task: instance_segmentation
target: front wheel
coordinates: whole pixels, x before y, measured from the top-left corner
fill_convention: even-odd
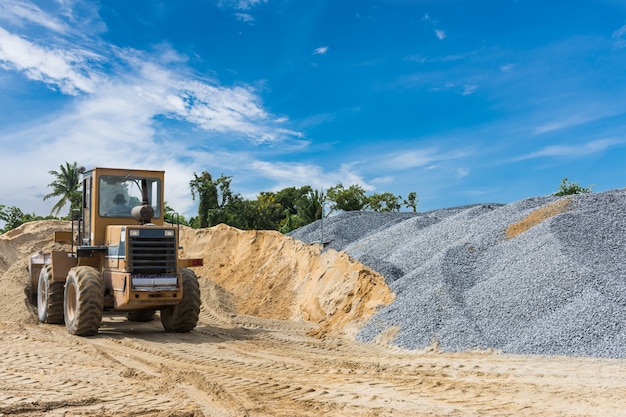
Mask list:
[[[45,265],[41,270],[38,281],[37,298],[37,311],[39,320],[44,323],[55,324],[62,324],[64,320],[63,303],[64,286],[63,282],[52,281],[52,265]]]
[[[189,269],[185,268],[181,270],[183,292],[183,296],[180,302],[173,306],[164,307],[161,311],[161,319],[164,329],[168,332],[188,332],[195,328],[199,317],[200,307],[201,304],[200,291],[198,280],[194,272]]]
[[[104,302],[104,285],[101,276],[94,268],[87,266],[78,266],[70,270],[66,280],[64,296],[64,307],[65,321],[67,329],[70,334],[81,336],[88,336],[97,334],[102,318]]]

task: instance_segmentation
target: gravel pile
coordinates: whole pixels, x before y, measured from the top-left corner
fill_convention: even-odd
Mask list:
[[[599,193],[572,196],[565,211],[544,220],[512,238],[505,237],[506,228],[560,199],[556,197],[530,198],[506,205],[488,204],[453,208],[423,213],[345,213],[326,219],[317,222],[295,231],[290,235],[305,242],[324,241],[327,247],[342,250],[383,275],[396,295],[395,301],[378,312],[359,333],[358,340],[371,341],[389,326],[397,326],[400,330],[393,344],[410,349],[421,349],[436,343],[445,351],[496,349],[506,353],[564,355],[626,358],[626,188]]]

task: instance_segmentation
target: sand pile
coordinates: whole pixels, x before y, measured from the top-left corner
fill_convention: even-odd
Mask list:
[[[54,243],[52,237],[54,230],[70,230],[70,223],[62,221],[49,220],[37,222],[27,223],[0,236],[0,285],[2,289],[0,293],[0,321],[32,322],[36,321],[36,315],[29,302],[30,286],[27,268],[30,255],[40,250],[47,250],[52,248]]]
[[[201,280],[203,308],[216,312],[226,312],[234,310],[239,314],[286,320],[307,320],[320,325],[316,333],[322,335],[332,329],[342,329],[348,324],[361,323],[372,315],[383,305],[389,304],[394,298],[381,276],[358,262],[352,260],[344,253],[329,251],[322,253],[318,247],[309,245],[272,231],[244,231],[222,225],[213,228],[198,230],[182,228],[181,244],[184,248],[183,256],[204,258],[205,267],[195,269]],[[42,221],[29,223],[0,236],[0,283],[4,291],[0,294],[0,321],[32,322],[37,319],[33,309],[28,300],[29,282],[27,268],[30,255],[40,250],[48,250],[53,247],[52,234],[58,230],[70,230],[70,222]]]
[[[317,333],[322,335],[330,330],[339,330],[350,324],[358,324],[369,318],[381,307],[393,301],[393,295],[380,275],[343,253],[332,250],[321,252],[318,246],[307,244],[273,231],[242,231],[222,224],[213,228],[196,230],[183,228],[181,244],[187,257],[203,257],[205,266],[197,269],[197,274],[215,282],[233,295],[233,300],[239,314],[286,320],[307,320],[321,325]]]

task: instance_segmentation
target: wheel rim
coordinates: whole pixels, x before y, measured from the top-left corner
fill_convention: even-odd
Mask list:
[[[38,295],[38,308],[42,308],[47,298],[47,284],[44,280],[40,280],[39,290]]]
[[[44,276],[43,270],[39,276],[38,284],[37,299],[37,307],[38,317],[41,322],[47,322],[47,312],[48,308],[47,304],[48,298],[48,284],[47,275]]]
[[[68,321],[72,321],[76,315],[77,293],[76,288],[73,282],[67,286],[66,310],[65,314]]]

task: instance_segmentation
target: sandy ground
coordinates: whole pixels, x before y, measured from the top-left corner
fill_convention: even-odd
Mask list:
[[[339,252],[324,252],[273,232],[244,232],[222,226],[201,231],[186,230],[183,245],[188,256],[204,256],[206,266],[197,270],[201,280],[203,304],[198,328],[187,334],[164,333],[158,317],[150,323],[128,322],[123,315],[106,311],[99,334],[88,338],[69,336],[64,327],[37,323],[34,309],[27,300],[27,255],[51,247],[50,232],[68,226],[61,222],[38,222],[0,236],[0,394],[0,416],[404,416],[626,416],[626,361],[586,358],[501,355],[496,352],[441,353],[435,346],[427,351],[405,351],[386,344],[394,335],[394,328],[386,329],[386,337],[373,344],[357,344],[351,337],[359,323],[371,316],[375,308],[394,299],[381,277]]]

